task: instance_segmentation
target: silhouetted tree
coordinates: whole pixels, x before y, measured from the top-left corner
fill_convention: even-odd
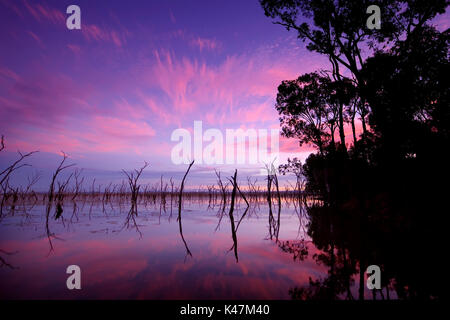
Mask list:
[[[380,0],[376,3],[382,10],[382,28],[369,30],[366,26],[367,15],[366,10],[370,5],[374,4],[372,0],[349,1],[327,0],[259,0],[266,16],[274,19],[274,23],[282,25],[288,30],[295,30],[300,39],[307,42],[307,49],[327,56],[331,63],[333,79],[339,83],[345,79],[355,83],[359,96],[358,106],[363,128],[363,139],[367,138],[366,117],[369,113],[369,107],[366,101],[364,86],[365,82],[361,73],[365,61],[360,48],[376,50],[385,48],[391,42],[398,42],[404,37],[406,44],[426,27],[427,22],[439,13],[444,13],[449,1],[445,0]],[[343,131],[343,112],[340,112],[340,131],[341,141],[346,140]],[[318,138],[319,134],[315,132],[315,143],[320,142]],[[308,127],[307,130],[316,129]]]
[[[424,27],[420,31],[412,32],[408,40],[398,42],[389,52],[381,52],[368,59],[363,71],[366,84],[364,93],[371,107],[369,119],[371,127],[378,139],[379,157],[388,156],[387,162],[398,161],[407,158],[424,157],[439,150],[439,146],[449,141],[450,120],[449,93],[450,82],[448,75],[450,71],[450,61],[448,51],[449,39],[449,30],[441,33],[430,27]]]
[[[444,13],[448,0],[379,0],[375,3],[371,0],[348,1],[336,0],[259,0],[266,16],[275,19],[274,23],[282,25],[288,30],[295,30],[300,39],[307,42],[307,48],[311,51],[329,56],[337,81],[343,77],[341,66],[349,70],[357,83],[360,83],[360,70],[363,64],[363,58],[361,52],[361,48],[364,44],[374,48],[379,44],[383,45],[387,42],[400,39],[404,35],[409,36],[416,28],[420,29],[431,19],[439,13]],[[369,30],[366,26],[367,15],[366,10],[372,4],[378,5],[382,11],[382,28]]]
[[[266,15],[289,30],[294,29],[310,50],[328,56],[332,67],[332,72],[304,74],[294,81],[285,81],[279,86],[276,106],[284,136],[299,138],[300,144],[311,143],[318,147],[319,153],[309,155],[303,166],[307,192],[320,202],[308,210],[310,221],[308,232],[316,246],[324,252],[317,261],[330,267],[328,279],[310,280],[310,287],[290,292],[294,297],[336,299],[350,283],[336,278],[339,270],[338,255],[343,253],[346,263],[346,276],[360,274],[359,300],[364,298],[364,272],[369,264],[377,264],[382,268],[385,279],[384,286],[390,285],[400,298],[434,298],[443,296],[443,286],[437,281],[427,281],[427,275],[432,274],[433,263],[423,261],[420,255],[426,252],[435,257],[444,249],[442,236],[445,232],[442,212],[446,209],[446,189],[440,186],[450,180],[448,160],[443,154],[444,146],[450,145],[449,72],[449,31],[439,32],[427,24],[436,14],[444,12],[450,1],[442,0],[352,1],[324,0],[261,0]],[[382,11],[382,26],[380,30],[368,30],[365,23],[367,18],[366,9],[371,4],[379,5]],[[352,126],[354,145],[348,154],[335,150],[345,149],[344,122]],[[359,114],[363,129],[360,141],[356,135],[355,120]],[[342,148],[335,148],[334,133],[338,129]],[[361,54],[361,47],[370,49],[365,60]]]
[[[325,147],[330,139],[331,134],[326,132],[327,124],[327,93],[325,90],[325,84],[329,82],[329,79],[316,73],[309,73],[301,76],[296,80],[282,82],[278,89],[276,108],[280,115],[282,134],[287,137],[295,137],[299,139],[300,145],[307,143],[312,143],[318,147],[320,153],[323,153]]]

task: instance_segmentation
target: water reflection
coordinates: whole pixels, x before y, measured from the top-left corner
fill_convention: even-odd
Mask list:
[[[50,255],[46,229],[46,205],[36,205],[25,215],[6,216],[1,223],[0,247],[19,253],[5,257],[9,265],[21,268],[16,270],[5,267],[0,268],[1,298],[73,298],[77,297],[94,298],[231,298],[289,298],[288,291],[291,286],[305,280],[304,275],[317,272],[313,264],[301,265],[293,264],[289,256],[281,251],[276,244],[265,240],[267,234],[264,198],[255,201],[236,195],[233,217],[235,221],[234,232],[239,234],[239,245],[233,248],[237,256],[227,255],[230,246],[230,228],[216,228],[222,209],[221,203],[212,204],[207,197],[187,197],[183,201],[183,235],[189,239],[189,248],[195,250],[193,258],[185,261],[186,249],[183,243],[179,242],[179,224],[171,220],[170,210],[159,212],[159,201],[139,201],[136,222],[142,234],[142,239],[133,227],[123,228],[130,207],[117,198],[105,203],[87,198],[74,201],[66,201],[62,204],[64,213],[58,220],[48,220],[52,234],[53,250]],[[70,263],[81,266],[83,277],[83,292],[69,292],[65,287],[65,269]],[[297,239],[297,217],[292,207],[286,206],[282,219],[287,224],[282,236]],[[223,215],[223,222],[231,224],[229,215]],[[179,205],[174,198],[173,205]],[[257,201],[260,209],[255,209]]]
[[[224,195],[219,190],[213,196],[184,193],[182,203],[170,193],[153,197],[143,195],[136,200],[134,223],[127,226],[130,203],[120,197],[83,197],[62,202],[63,214],[56,220],[46,220],[46,201],[38,202],[30,198],[24,205],[26,213],[5,216],[0,226],[0,298],[59,298],[172,299],[358,299],[362,291],[363,298],[383,299],[402,298],[402,287],[412,281],[395,268],[398,259],[391,256],[389,237],[380,242],[360,241],[373,235],[373,227],[361,228],[361,222],[350,209],[337,212],[336,208],[319,206],[316,200],[300,198],[296,195],[280,194],[280,203],[276,192],[269,197],[265,194],[242,193],[232,177],[228,185],[235,191]],[[367,263],[379,264],[383,271],[382,283],[383,289],[375,293],[368,290],[359,263],[364,251]],[[75,292],[65,289],[66,266],[77,263],[82,269],[82,291]],[[172,220],[173,207],[178,209],[180,219]],[[51,250],[49,255],[49,234],[47,228],[51,228]],[[272,206],[279,212],[274,216]],[[226,223],[227,228],[220,228],[221,224]],[[387,230],[382,236],[391,236]]]
[[[182,182],[180,188],[178,202],[178,216],[177,220],[179,225],[179,232],[186,249],[186,258],[188,255],[192,257],[192,254],[183,235],[182,226],[182,206],[183,192],[185,180],[191,168],[194,163],[194,161],[192,161],[189,166],[182,180]],[[160,217],[161,215],[161,209],[160,211]]]

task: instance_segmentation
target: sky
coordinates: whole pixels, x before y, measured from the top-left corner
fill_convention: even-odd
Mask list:
[[[202,121],[203,130],[217,129],[225,135],[226,129],[279,129],[278,115],[274,107],[278,85],[284,80],[296,79],[300,74],[329,68],[328,61],[324,56],[309,52],[293,32],[289,32],[266,17],[257,0],[239,1],[86,1],[78,0],[64,1],[0,0],[0,133],[5,136],[6,152],[0,153],[0,169],[17,156],[16,151],[40,151],[27,162],[41,175],[40,186],[48,185],[49,176],[61,159],[61,151],[69,155],[68,161],[77,165],[89,178],[117,182],[125,177],[121,171],[141,167],[145,160],[150,164],[144,176],[149,182],[161,176],[179,178],[188,166],[174,164],[170,155],[177,142],[171,140],[172,132],[181,128],[193,133],[194,121]],[[195,165],[190,176],[192,186],[214,183],[214,168],[227,171],[237,168],[245,175],[259,175],[262,165],[208,165],[204,163]],[[299,147],[295,140],[280,137],[280,161],[296,156],[303,160],[314,150],[309,146]],[[66,8],[73,3],[81,8],[81,30],[69,30],[66,26]],[[23,181],[30,172],[30,168],[16,174],[17,181]],[[235,145],[226,142],[225,150]],[[448,26],[448,18],[439,22]]]

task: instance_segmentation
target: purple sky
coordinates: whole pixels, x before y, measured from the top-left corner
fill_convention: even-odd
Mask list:
[[[271,23],[257,1],[64,1],[0,0],[0,133],[5,135],[8,152],[1,155],[0,168],[16,156],[11,152],[40,150],[29,162],[43,175],[43,185],[47,183],[45,176],[56,166],[62,150],[70,155],[70,160],[85,170],[86,174],[106,180],[121,179],[120,169],[139,167],[145,159],[150,163],[147,178],[155,177],[162,173],[169,177],[185,170],[185,166],[172,165],[170,154],[176,143],[170,140],[171,133],[178,128],[192,130],[194,120],[202,120],[204,129],[217,128],[225,133],[225,129],[250,128],[267,129],[279,127],[278,116],[274,106],[277,88],[282,80],[297,78],[300,74],[328,67],[327,58],[307,51],[302,42],[297,40],[294,33]],[[280,139],[281,160],[297,155],[303,160],[312,149],[308,147],[299,148],[295,140]],[[81,7],[81,30],[67,30],[66,25],[66,7],[75,3]],[[206,175],[214,181],[212,167],[197,166],[193,172],[191,184],[203,184]],[[439,18],[439,25],[448,27],[448,19]]]

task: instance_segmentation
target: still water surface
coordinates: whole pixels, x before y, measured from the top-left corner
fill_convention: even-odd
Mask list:
[[[307,235],[308,219],[298,208],[288,201],[283,201],[280,219],[280,229],[277,242],[275,237],[270,238],[268,204],[262,200],[252,204],[237,231],[237,258],[231,249],[233,245],[230,221],[227,208],[220,220],[221,208],[201,199],[184,199],[182,215],[183,234],[192,256],[188,255],[179,232],[176,205],[140,205],[135,225],[124,226],[128,210],[126,203],[112,203],[104,207],[101,202],[80,201],[75,204],[67,201],[64,205],[63,219],[50,220],[52,250],[45,229],[45,206],[35,206],[26,214],[21,214],[19,210],[0,221],[0,242],[1,256],[10,266],[4,265],[0,268],[0,299],[7,299],[291,299],[290,290],[300,287],[307,287],[310,279],[314,280],[326,278],[328,269],[313,258],[321,253],[312,243]],[[78,265],[81,269],[82,290],[68,290],[66,286],[66,268],[70,265]],[[244,211],[244,207],[241,201],[234,213],[237,222]],[[351,292],[357,297],[357,279],[352,285]]]

